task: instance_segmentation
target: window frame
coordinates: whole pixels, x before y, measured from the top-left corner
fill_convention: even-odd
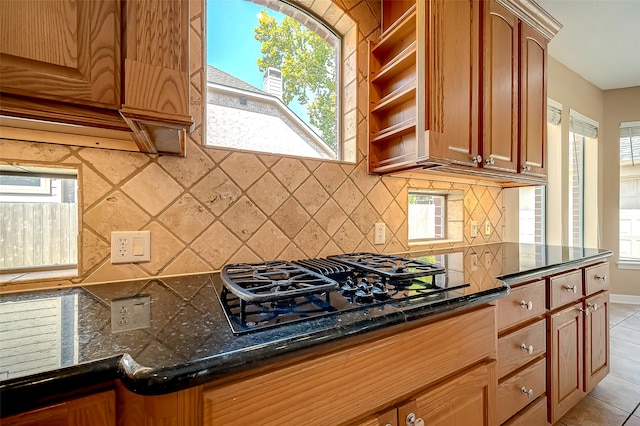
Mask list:
[[[622,229],[622,210],[629,210],[622,208],[622,192],[623,188],[622,184],[623,180],[633,180],[637,181],[637,185],[640,186],[640,154],[635,162],[635,152],[640,151],[640,121],[635,122],[621,122],[620,129],[619,146],[620,150],[619,163],[620,170],[619,181],[619,196],[620,198],[618,210],[619,215],[618,220],[618,251],[619,255],[618,264],[621,269],[640,269],[640,255],[637,257],[621,256],[622,251],[621,246],[623,240]],[[631,159],[621,159],[624,154],[622,147],[624,138],[629,140]],[[638,168],[638,171],[629,175],[625,174],[623,177],[622,168],[625,166],[630,166],[634,168]],[[640,203],[640,189],[637,189],[633,199]],[[631,242],[633,253],[633,239]],[[627,132],[627,136],[622,135]],[[637,142],[637,148],[634,146]],[[635,211],[640,209],[631,209]],[[633,224],[630,229],[633,230]],[[633,237],[633,232],[630,236]]]

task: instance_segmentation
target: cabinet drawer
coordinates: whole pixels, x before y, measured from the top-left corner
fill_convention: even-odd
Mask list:
[[[590,295],[597,292],[601,290],[609,289],[609,282],[610,278],[609,273],[609,262],[586,268],[585,271],[585,294]]]
[[[548,425],[547,418],[547,400],[546,396],[541,396],[532,404],[523,410],[502,426],[537,426]]]
[[[520,367],[542,354],[546,352],[546,331],[545,320],[543,319],[531,325],[504,336],[499,339],[498,344],[498,362],[497,373],[499,378]]]
[[[583,297],[582,275],[582,271],[574,271],[549,278],[549,302],[548,309],[555,309],[564,305],[578,300]]]
[[[526,369],[503,382],[498,387],[498,395],[497,399],[498,403],[498,423],[501,424],[546,391],[546,359],[541,359]]]
[[[545,281],[543,280],[517,287],[512,289],[510,294],[503,298],[498,300],[497,305],[497,322],[499,330],[507,328],[527,319],[533,318],[545,312]]]

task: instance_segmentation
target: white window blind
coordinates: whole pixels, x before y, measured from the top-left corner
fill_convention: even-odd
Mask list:
[[[547,99],[547,121],[549,124],[556,125],[560,124],[561,120],[562,106],[561,104],[551,99]]]
[[[629,123],[623,123],[620,128],[620,162],[629,161],[634,165],[640,164],[640,122],[631,122]]]
[[[592,138],[598,138],[598,129],[599,123],[579,113],[574,110],[570,110],[570,131],[575,134],[581,135],[585,137]]]

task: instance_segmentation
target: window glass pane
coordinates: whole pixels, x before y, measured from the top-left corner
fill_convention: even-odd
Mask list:
[[[0,270],[5,271],[27,268],[36,270],[43,269],[50,269],[55,266],[75,266],[77,262],[78,217],[77,182],[76,176],[64,175],[39,174],[35,171],[31,173],[11,173],[7,171],[0,171],[0,214],[2,226],[0,232],[1,251],[0,256]],[[28,170],[36,170],[32,166]]]
[[[620,258],[624,260],[640,260],[640,127],[628,127],[622,122],[620,142],[620,187],[619,252]]]
[[[446,234],[446,197],[443,195],[438,195],[409,191],[408,214],[408,220],[409,240],[440,239],[445,238]]]
[[[519,243],[544,244],[545,240],[545,187],[540,186],[534,187],[525,187],[519,188]]]
[[[569,177],[569,186],[568,203],[569,207],[568,216],[568,241],[570,246],[579,247],[583,247],[583,235],[584,203],[583,199],[584,195],[584,136],[570,132],[569,143],[569,167],[568,171]]]
[[[323,24],[305,12],[287,3],[277,1],[207,0],[207,144],[225,147],[317,158],[339,159],[339,89],[340,39]]]

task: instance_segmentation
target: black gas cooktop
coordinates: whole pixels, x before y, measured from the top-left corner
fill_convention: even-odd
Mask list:
[[[389,255],[369,253],[352,253],[320,259],[311,259],[292,262],[277,261],[226,265],[220,273],[221,281],[214,286],[233,332],[240,334],[327,315],[338,315],[343,312],[368,309],[407,300],[438,300],[448,297],[447,293],[469,287],[468,283],[446,288],[443,266],[414,259]]]

